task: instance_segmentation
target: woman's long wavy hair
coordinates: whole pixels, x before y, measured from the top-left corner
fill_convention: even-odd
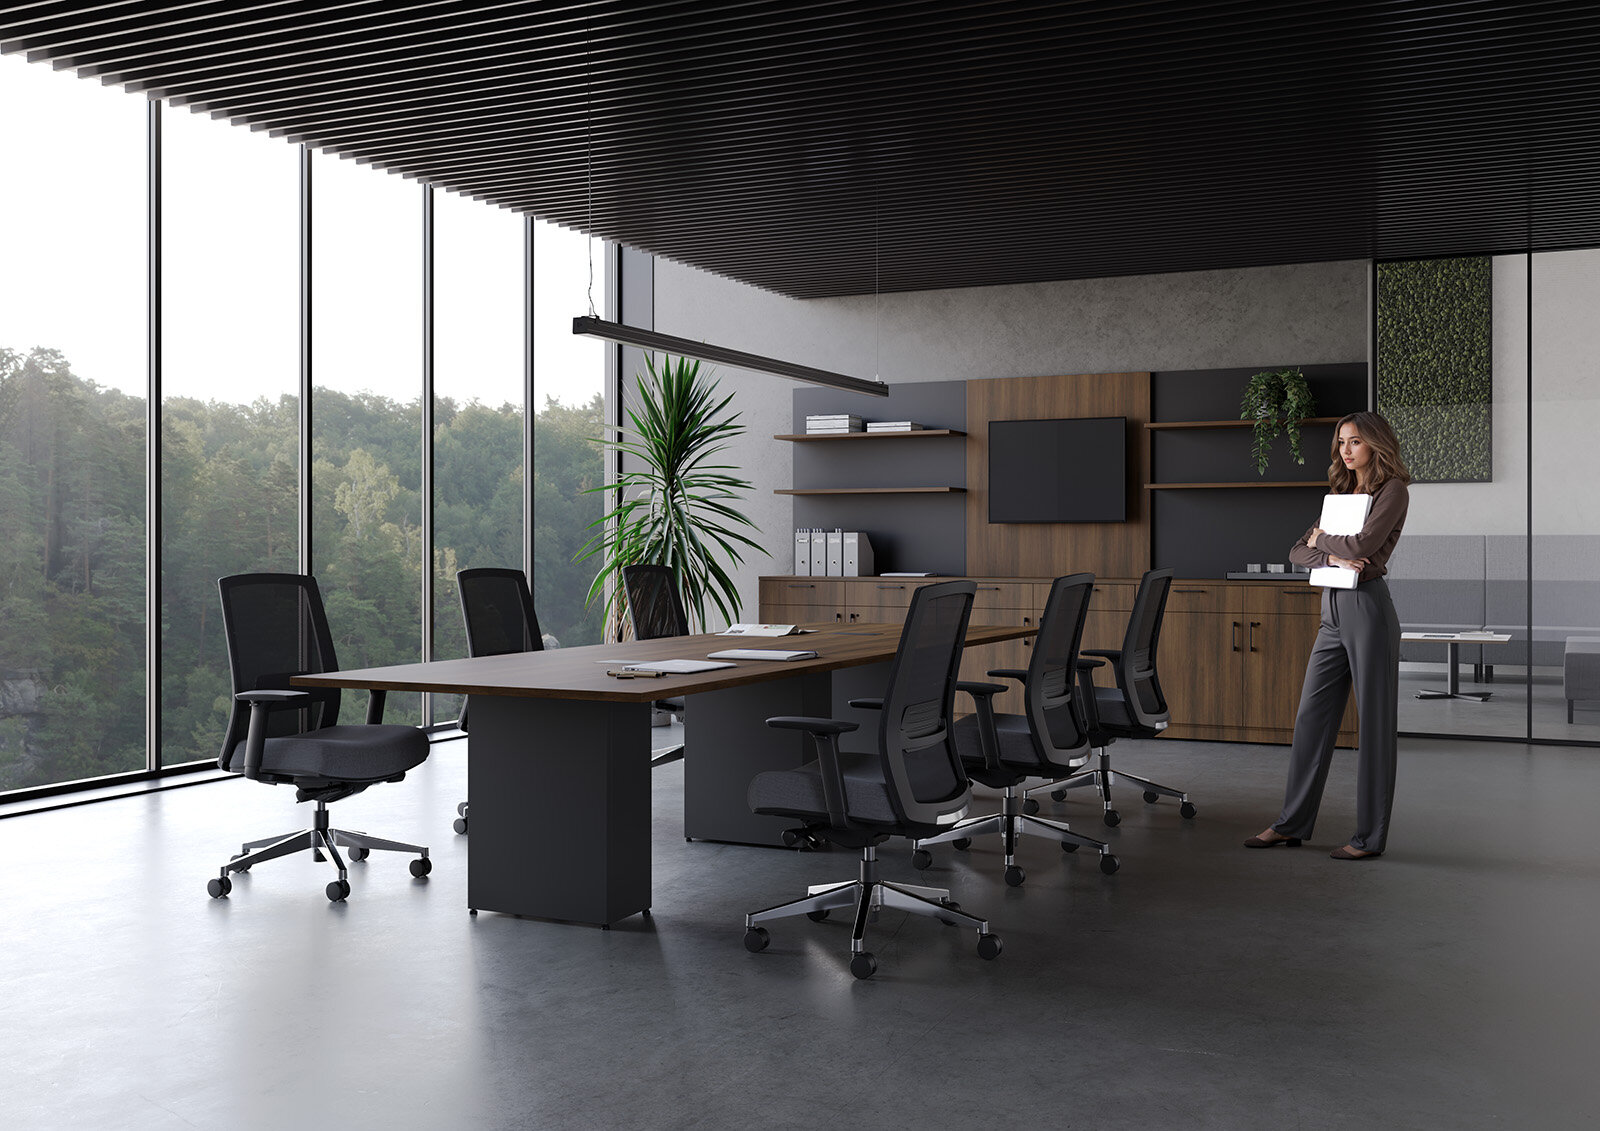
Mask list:
[[[1411,475],[1401,455],[1398,438],[1385,418],[1375,412],[1361,411],[1343,416],[1335,426],[1331,448],[1331,461],[1328,473],[1329,489],[1334,493],[1355,493],[1358,488],[1356,472],[1345,467],[1339,453],[1338,436],[1344,424],[1353,424],[1362,439],[1372,451],[1372,464],[1366,489],[1375,493],[1387,480],[1396,479],[1408,485],[1411,481]]]

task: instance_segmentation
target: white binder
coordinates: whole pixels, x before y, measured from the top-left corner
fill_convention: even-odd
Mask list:
[[[810,576],[826,576],[827,549],[825,532],[819,528],[812,528],[811,535]]]
[[[1345,536],[1359,534],[1364,525],[1370,509],[1372,496],[1368,494],[1330,494],[1325,497],[1318,525],[1325,533]],[[1333,566],[1313,567],[1308,576],[1309,584],[1322,587],[1354,589],[1359,581],[1359,571]]]
[[[808,576],[812,574],[811,563],[811,530],[804,528],[795,530],[794,547],[794,567],[793,572],[795,576]]]
[[[839,529],[825,533],[825,548],[826,576],[835,577],[843,576],[843,532]]]
[[[868,535],[863,532],[844,532],[843,537],[843,576],[850,577],[872,576],[874,572],[874,555]]]

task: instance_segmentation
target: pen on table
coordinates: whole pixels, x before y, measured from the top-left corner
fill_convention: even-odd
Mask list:
[[[626,669],[619,670],[608,670],[606,674],[611,677],[622,678],[640,678],[665,677],[667,672]]]

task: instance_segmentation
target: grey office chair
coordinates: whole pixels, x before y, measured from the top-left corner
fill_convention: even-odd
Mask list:
[[[1028,790],[1029,795],[1046,790],[1055,801],[1063,800],[1070,789],[1091,785],[1099,788],[1105,825],[1115,827],[1122,819],[1112,803],[1111,786],[1118,778],[1142,787],[1144,801],[1155,804],[1162,795],[1179,799],[1181,817],[1192,820],[1197,811],[1185,792],[1113,769],[1107,748],[1118,738],[1155,738],[1166,728],[1171,717],[1160,686],[1156,661],[1161,625],[1174,570],[1164,569],[1144,573],[1120,650],[1083,650],[1083,656],[1105,658],[1112,665],[1116,686],[1108,689],[1094,686],[1092,666],[1080,667],[1080,681],[1083,697],[1093,700],[1095,717],[1090,726],[1090,742],[1099,764],[1053,783]]]
[[[469,657],[488,656],[544,650],[544,644],[527,581],[523,571],[511,568],[481,567],[457,572],[458,594],[465,625]],[[458,804],[453,827],[456,834],[467,834],[469,825],[469,801]],[[469,731],[470,696],[463,706],[458,724],[463,731]]]
[[[871,977],[878,963],[863,943],[869,914],[885,906],[977,929],[979,956],[991,960],[1001,952],[1001,939],[990,932],[987,921],[959,910],[946,890],[893,883],[879,878],[875,847],[891,836],[932,837],[965,809],[972,793],[951,732],[957,675],[975,588],[969,580],[922,586],[912,599],[883,699],[853,700],[851,706],[879,711],[876,747],[871,753],[841,752],[838,736],[857,730],[858,723],[819,718],[776,717],[766,720],[770,727],[809,732],[815,743],[818,758],[795,769],[758,773],[747,790],[750,807],[758,813],[791,817],[803,823],[794,833],[861,850],[858,879],[810,888],[808,896],[746,915],[745,947],[752,952],[764,951],[771,939],[762,922],[802,914],[820,922],[834,909],[855,905],[850,971],[858,978]]]
[[[229,874],[248,872],[255,864],[308,849],[334,863],[339,876],[325,887],[328,899],[340,903],[350,894],[347,870],[338,848],[349,848],[351,861],[362,861],[373,849],[419,854],[409,867],[413,877],[424,877],[432,870],[427,848],[329,827],[327,804],[382,782],[397,782],[428,757],[427,735],[414,726],[381,725],[385,692],[371,691],[366,725],[337,725],[342,693],[337,689],[291,688],[290,677],[339,669],[319,590],[313,578],[304,575],[265,573],[222,577],[219,584],[234,701],[219,761],[221,769],[269,784],[293,784],[297,801],[316,802],[312,828],[247,843],[207,885],[213,899],[229,895],[233,885]]]
[[[623,568],[624,595],[636,640],[647,640],[689,635],[689,625],[673,571],[668,566],[657,564],[637,564]],[[653,706],[683,721],[686,709],[685,700],[679,696],[656,700]],[[680,745],[663,751],[651,760],[654,768],[683,758],[684,747]]]
[[[1067,824],[1036,817],[1024,811],[1021,784],[1030,778],[1059,779],[1082,768],[1090,759],[1089,724],[1074,689],[1078,653],[1094,581],[1093,574],[1083,573],[1055,579],[1039,624],[1027,670],[990,670],[988,676],[1022,682],[1025,714],[994,714],[993,696],[1006,690],[1003,684],[960,684],[973,696],[978,711],[955,723],[955,743],[970,779],[1004,792],[1000,813],[967,818],[931,837],[916,841],[912,864],[921,871],[933,863],[929,845],[948,842],[964,851],[975,836],[999,833],[1003,838],[1006,884],[1020,887],[1027,875],[1014,857],[1019,833],[1056,839],[1068,853],[1087,846],[1099,852],[1101,871],[1108,875],[1118,871],[1119,861],[1104,842],[1073,832]]]

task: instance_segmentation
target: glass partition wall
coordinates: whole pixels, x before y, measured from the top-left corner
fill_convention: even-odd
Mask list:
[[[596,449],[606,347],[583,338],[571,353],[570,317],[587,311],[587,241],[564,231],[535,245],[532,220],[437,192],[432,274],[425,274],[424,188],[414,182],[154,103],[8,56],[0,59],[0,150],[24,158],[0,183],[0,518],[8,534],[0,559],[0,794],[11,800],[213,762],[220,744],[229,688],[215,579],[235,571],[311,569],[322,586],[343,664],[352,666],[422,659],[426,617],[436,658],[465,653],[453,573],[470,565],[534,566],[542,612],[575,642],[587,640],[582,597],[593,569],[569,561],[600,498],[580,493],[600,480]],[[561,420],[539,461],[553,492],[525,483],[525,418],[534,349],[553,360],[544,411]],[[532,256],[573,244],[539,271],[542,320],[532,325]],[[611,249],[594,250],[596,300],[609,309]],[[418,696],[390,696],[391,721],[427,722]],[[530,539],[523,528],[535,494],[549,498],[548,531]],[[458,706],[439,702],[431,718],[448,723]],[[431,337],[431,400],[423,400]]]

